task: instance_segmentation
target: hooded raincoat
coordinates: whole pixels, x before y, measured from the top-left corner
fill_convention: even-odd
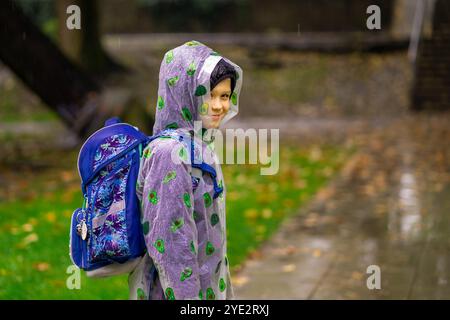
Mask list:
[[[204,162],[216,170],[216,178],[190,165],[190,142],[191,136],[197,128],[194,124],[194,120],[200,120],[199,115],[208,111],[210,95],[210,76],[216,65],[222,58],[233,66],[237,74],[237,82],[231,97],[229,111],[223,119],[222,124],[238,114],[238,99],[242,82],[242,71],[240,67],[198,41],[190,41],[165,53],[160,69],[158,96],[153,134],[162,133],[167,128],[176,128],[177,136],[173,137],[169,134],[154,140],[144,149],[137,184],[137,194],[141,204],[141,218],[147,250],[146,254],[129,277],[130,299],[230,299],[234,297],[230,276],[227,254],[226,223],[225,205],[226,193],[221,167],[213,146],[212,139],[196,139],[195,156],[198,159],[200,152]]]

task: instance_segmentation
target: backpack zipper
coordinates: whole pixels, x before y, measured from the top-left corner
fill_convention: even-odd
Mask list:
[[[128,147],[113,157],[109,159],[106,161],[94,171],[92,173],[86,181],[85,184],[82,180],[82,186],[85,186],[90,183],[91,180],[104,168],[109,164],[116,160],[122,156],[126,153],[135,148],[139,144],[140,144],[144,142],[140,140],[137,140]]]
[[[121,125],[126,125],[138,130],[138,128],[129,124],[125,123],[116,123],[99,129],[90,135],[83,144],[78,155],[77,162],[77,167],[80,178],[82,180],[79,164],[80,156],[86,143],[90,140],[90,138],[99,132],[105,129],[110,128],[114,126]]]

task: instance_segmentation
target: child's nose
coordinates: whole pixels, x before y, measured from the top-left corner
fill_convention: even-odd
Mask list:
[[[212,110],[215,112],[220,112],[222,109],[222,103],[221,105],[220,101],[214,100],[212,104]]]

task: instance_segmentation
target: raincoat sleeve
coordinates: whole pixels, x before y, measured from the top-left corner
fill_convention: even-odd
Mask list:
[[[142,223],[149,228],[143,228],[147,250],[157,269],[162,287],[167,299],[199,299],[200,284],[197,254],[197,229],[193,217],[193,210],[194,206],[191,176],[189,172],[189,165],[184,162],[172,160],[172,149],[181,150],[182,146],[177,140],[165,139],[149,146],[144,153],[145,159],[142,170],[144,182],[142,198]],[[176,151],[175,155],[186,153]]]

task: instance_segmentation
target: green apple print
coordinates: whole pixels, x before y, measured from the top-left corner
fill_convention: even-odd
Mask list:
[[[169,86],[173,86],[178,82],[179,78],[179,76],[175,76],[170,78],[167,80],[167,82]]]
[[[211,216],[211,225],[214,227],[219,221],[219,217],[217,213],[213,213]]]
[[[165,104],[164,99],[160,96],[158,96],[157,105],[158,110],[162,110],[164,108]]]
[[[155,205],[157,204],[159,199],[158,200],[157,194],[158,193],[154,190],[150,192],[148,196],[149,202]]]
[[[140,300],[144,300],[146,299],[144,290],[142,288],[138,288],[137,291],[137,299]]]
[[[193,76],[195,74],[196,68],[195,64],[193,61],[188,67],[187,71],[186,71],[189,76]]]
[[[180,281],[182,282],[188,278],[192,275],[192,269],[188,267],[186,268],[181,272]]]
[[[166,184],[172,180],[176,178],[176,171],[169,171],[166,175],[163,180],[163,183]]]
[[[186,193],[183,194],[183,200],[186,206],[186,207],[191,208],[191,203],[190,194],[186,192]]]
[[[170,50],[166,55],[166,62],[167,64],[173,61],[174,56],[173,51],[174,50]]]
[[[205,192],[203,195],[205,206],[206,207],[207,207],[211,206],[212,202],[212,201],[211,197],[209,193]]]
[[[206,292],[206,296],[207,300],[214,300],[215,298],[215,294],[213,289],[212,288],[208,288]]]
[[[172,221],[171,227],[171,231],[174,232],[175,232],[184,225],[184,220],[182,217]]]
[[[199,85],[199,87],[198,85],[195,91],[195,96],[202,96],[206,94],[207,93],[207,89],[203,85]]]
[[[191,41],[189,41],[185,43],[185,45],[190,46],[196,46],[200,45],[200,42],[193,40]]]
[[[167,300],[175,300],[175,297],[174,292],[172,288],[168,287],[165,291],[165,293]]]
[[[164,253],[165,251],[164,241],[161,239],[157,239],[154,244],[154,246],[159,253]]]
[[[199,113],[202,115],[207,115],[209,106],[208,103],[204,102],[206,103],[202,103],[199,108]]]
[[[192,240],[190,243],[190,248],[191,252],[195,254],[196,253],[195,248],[194,242]]]
[[[220,278],[219,285],[219,289],[222,293],[226,288],[226,284],[223,278]]]
[[[180,158],[183,162],[187,162],[187,153],[186,149],[182,147],[179,152],[179,156]]]
[[[175,122],[173,122],[167,125],[166,126],[165,128],[168,129],[175,129],[179,128],[178,124]],[[162,138],[162,137],[163,136],[159,137]]]
[[[143,157],[148,159],[151,158],[152,152],[151,148],[150,147],[146,149],[145,150],[143,154]]]
[[[208,241],[206,247],[206,254],[209,255],[213,254],[215,250],[215,249],[212,243]]]
[[[235,105],[237,105],[237,96],[236,92],[233,92],[231,96],[231,102]]]
[[[183,107],[182,110],[182,116],[184,120],[189,122],[190,121],[192,120],[192,115],[190,111],[187,107]]]
[[[199,295],[198,295],[200,300],[203,300],[203,293],[201,289],[199,291]]]
[[[150,229],[150,225],[149,221],[145,221],[142,225],[144,235],[147,235],[148,234]]]

